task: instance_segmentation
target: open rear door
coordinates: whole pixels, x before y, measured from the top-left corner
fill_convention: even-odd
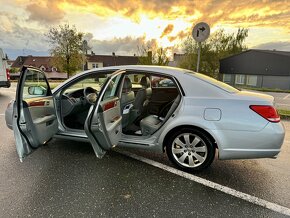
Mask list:
[[[85,123],[85,131],[97,157],[102,158],[108,150],[117,145],[121,137],[122,131],[122,120],[119,95],[120,93],[120,87],[121,75],[126,71],[115,71],[107,80],[103,86],[99,94],[95,104],[91,108],[88,115],[87,119]]]
[[[16,93],[16,97],[13,108],[13,129],[16,142],[16,146],[20,161],[26,156],[30,154],[31,152],[47,142],[58,130],[58,124],[52,94],[48,83],[45,74],[41,71],[37,69],[29,67],[23,67],[21,73]]]

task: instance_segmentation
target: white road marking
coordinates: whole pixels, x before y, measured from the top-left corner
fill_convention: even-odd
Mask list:
[[[129,152],[123,151],[118,150],[117,152],[132,158],[148,164],[161,169],[182,177],[198,183],[211,188],[218,190],[222,192],[233,196],[244,200],[257,205],[271,210],[282,214],[290,216],[290,208],[285,207],[265,200],[245,193],[236,190],[205,179],[199,177],[182,171],[174,168],[155,161],[136,155]]]
[[[287,95],[284,97],[283,98],[284,100],[288,98],[290,95],[289,93],[288,95]]]

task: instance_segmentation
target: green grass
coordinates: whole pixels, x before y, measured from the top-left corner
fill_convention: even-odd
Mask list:
[[[243,86],[236,86],[236,88],[241,89],[245,89],[258,91],[267,92],[271,92],[286,93],[290,93],[290,90],[275,89],[269,88],[259,88],[255,87]]]
[[[278,109],[278,113],[281,115],[288,116],[290,116],[290,110],[282,109]]]
[[[278,113],[279,113],[281,119],[288,120],[290,120],[290,110],[282,109],[278,109]]]
[[[61,83],[59,82],[49,82],[50,88],[53,89],[59,85]]]

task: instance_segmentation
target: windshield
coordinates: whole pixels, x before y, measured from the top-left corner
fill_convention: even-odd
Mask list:
[[[193,75],[198,78],[212,84],[213,85],[218,87],[230,93],[235,93],[239,92],[239,90],[223,82],[217,80],[213,78],[203,74],[192,72],[188,73],[192,75]]]

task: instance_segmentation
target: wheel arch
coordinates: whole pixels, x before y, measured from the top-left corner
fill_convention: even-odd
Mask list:
[[[201,132],[207,136],[211,141],[214,145],[216,149],[217,148],[218,150],[218,146],[215,139],[209,132],[204,129],[197,126],[191,125],[179,125],[181,126],[177,126],[173,128],[169,131],[168,131],[163,140],[163,152],[165,152],[165,148],[166,144],[167,143],[169,139],[173,132],[177,131],[181,129],[188,128],[197,130]]]

